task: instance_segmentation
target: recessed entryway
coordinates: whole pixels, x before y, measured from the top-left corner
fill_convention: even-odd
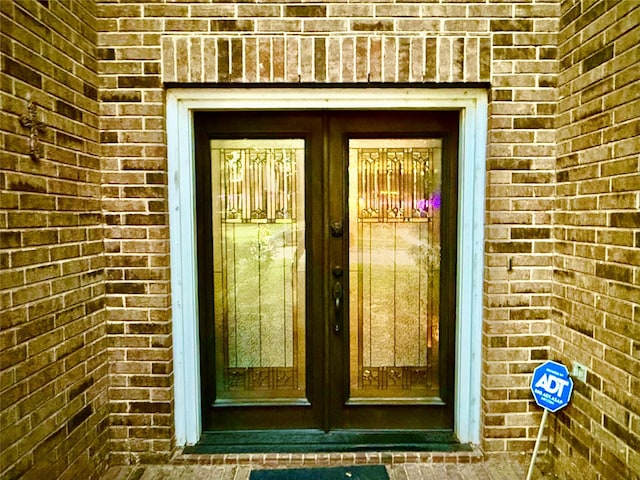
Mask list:
[[[481,251],[472,252],[482,240],[482,193],[484,166],[484,91],[437,93],[429,100],[425,90],[369,90],[366,96],[357,90],[248,89],[234,92],[177,90],[170,93],[168,105],[172,217],[172,252],[177,274],[173,280],[176,375],[176,428],[179,444],[196,443],[207,432],[295,430],[323,434],[375,431],[449,434],[463,443],[478,441],[479,391]],[[265,158],[254,163],[251,179],[245,160],[260,153]],[[253,271],[255,284],[237,279]],[[253,265],[237,261],[251,253]]]

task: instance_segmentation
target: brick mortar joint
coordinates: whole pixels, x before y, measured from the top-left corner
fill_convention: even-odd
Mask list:
[[[167,39],[171,40],[213,38],[229,38],[237,39],[260,38],[311,38],[315,37],[322,38],[360,38],[371,39],[387,37],[410,38],[453,38],[476,39],[492,39],[493,33],[470,33],[462,34],[459,32],[443,32],[379,31],[369,35],[367,31],[357,32],[353,31],[337,32],[263,32],[245,31],[231,32],[225,31],[223,32],[196,32],[188,34],[182,33],[178,34],[168,33],[161,34],[161,40]],[[112,48],[131,48],[125,45]],[[109,60],[102,60],[106,62]]]

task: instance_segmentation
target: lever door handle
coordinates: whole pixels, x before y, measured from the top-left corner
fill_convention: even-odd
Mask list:
[[[333,291],[332,291],[335,304],[334,318],[334,322],[333,329],[335,334],[340,333],[341,327],[340,323],[341,313],[341,302],[343,294],[343,289],[342,285],[340,281],[336,281],[333,286]]]

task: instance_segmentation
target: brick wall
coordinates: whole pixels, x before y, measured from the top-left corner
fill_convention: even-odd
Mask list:
[[[486,452],[519,452],[532,450],[541,412],[531,401],[530,376],[535,367],[548,356],[552,252],[551,228],[554,189],[555,145],[554,117],[556,106],[557,49],[556,40],[558,4],[513,4],[513,17],[491,19],[493,49],[488,134],[484,306],[484,371],[482,391],[483,413],[483,446]],[[490,5],[488,11],[497,16],[507,12],[506,5]]]
[[[101,469],[110,450],[112,463],[164,461],[173,453],[173,394],[166,166],[165,87],[177,85],[355,83],[480,84],[489,86],[482,401],[482,447],[486,452],[531,451],[541,414],[531,400],[529,386],[531,370],[546,358],[583,362],[591,371],[586,384],[577,383],[573,404],[551,421],[551,445],[560,473],[596,479],[638,474],[640,443],[638,293],[640,231],[638,179],[638,7],[633,0],[549,1],[335,2],[264,1],[159,3],[26,1],[1,3],[2,84],[0,253],[2,370],[0,380],[2,443],[0,475],[35,477],[52,470],[62,477],[89,476]],[[43,157],[38,161],[29,157],[28,131],[19,121],[27,109],[27,94],[40,105],[37,116],[49,126],[41,136]]]
[[[165,22],[156,14],[179,5],[105,4],[98,6],[98,54],[102,88],[100,93],[101,133],[103,164],[106,264],[109,350],[112,454],[113,463],[126,463],[162,461],[168,459],[173,449],[173,410],[168,227],[166,176],[166,147],[164,91],[160,79],[160,33],[157,27]],[[150,19],[141,19],[144,8],[156,13]]]
[[[530,403],[529,374],[548,354],[553,243],[551,226],[554,192],[558,3],[525,1],[415,3],[411,2],[302,2],[285,0],[263,2],[99,3],[98,50],[101,78],[101,134],[103,142],[109,290],[107,295],[113,406],[114,460],[125,462],[168,457],[172,444],[171,363],[165,134],[164,127],[164,82],[182,86],[222,83],[296,84],[314,82],[410,82],[441,84],[472,81],[491,82],[490,101],[487,202],[483,403],[483,446],[489,452],[531,450],[541,412]]]
[[[25,1],[0,1],[1,82],[0,243],[0,371],[0,477],[5,479],[94,478],[106,465],[108,442],[107,365],[104,306],[104,270],[97,86],[96,33],[92,2]],[[29,130],[20,123],[21,116],[27,113],[27,97],[37,103],[36,118],[47,125],[41,135],[41,158],[30,158]]]
[[[555,244],[552,345],[553,355],[568,364],[578,361],[589,369],[586,383],[576,381],[572,405],[559,415],[553,427],[553,450],[562,478],[589,479],[640,478],[640,129],[640,4],[635,1],[583,1],[563,2],[559,45],[560,51],[557,192],[554,233]]]

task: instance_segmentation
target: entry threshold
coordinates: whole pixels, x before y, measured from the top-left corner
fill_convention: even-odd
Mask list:
[[[330,452],[404,451],[423,452],[469,452],[473,450],[472,445],[459,443],[452,431],[421,431],[339,431],[341,430],[326,432],[319,430],[279,430],[277,431],[233,431],[205,432],[198,443],[184,448],[183,454],[285,453]]]

